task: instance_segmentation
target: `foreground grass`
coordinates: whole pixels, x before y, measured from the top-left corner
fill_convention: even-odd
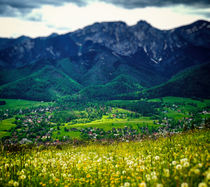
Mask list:
[[[209,161],[209,147],[208,140],[210,135],[210,131],[199,131],[193,133],[179,134],[172,137],[162,138],[155,140],[146,140],[139,142],[115,143],[110,145],[92,144],[84,146],[79,146],[75,147],[70,145],[61,147],[63,149],[57,149],[54,147],[48,147],[45,151],[39,148],[35,148],[31,150],[24,150],[18,153],[2,151],[0,155],[0,186],[147,186],[200,186],[207,186],[210,178]]]

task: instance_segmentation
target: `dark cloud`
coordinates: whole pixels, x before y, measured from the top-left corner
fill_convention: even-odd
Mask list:
[[[201,15],[207,18],[210,18],[210,12],[202,11],[194,11],[196,12],[191,12],[188,14]]]
[[[6,16],[10,17],[21,16],[19,15],[24,14],[30,12],[31,9],[26,8],[22,9],[23,8],[19,9],[18,8],[8,5],[5,4],[1,5],[0,3],[0,16]]]
[[[78,5],[79,6],[83,6],[87,5],[88,2],[93,2],[97,0],[1,0],[0,1],[0,16],[12,17],[19,16],[24,16],[32,11],[32,9],[41,7],[43,5],[50,5],[59,6],[65,3],[66,3],[70,2]],[[203,8],[209,8],[210,6],[210,0],[98,0],[99,1],[109,3],[129,9],[137,8],[152,7],[163,7],[176,5],[180,5],[180,4],[194,7]],[[32,20],[33,21],[38,21],[41,19],[38,17],[29,17],[28,19]],[[205,13],[206,16],[209,16],[209,13]]]
[[[28,13],[29,13],[33,10],[32,9],[41,7],[43,5],[50,5],[59,6],[65,3],[70,2],[77,4],[79,6],[83,6],[85,5],[87,1],[83,0],[0,0],[0,16],[12,17],[17,16],[23,16]]]
[[[106,2],[117,5],[122,6],[125,8],[131,9],[134,8],[141,8],[154,6],[155,7],[162,7],[174,5],[183,5],[199,7],[210,7],[210,0],[100,0],[100,1]]]
[[[206,17],[210,18],[210,12],[201,12],[200,14],[205,16]]]
[[[38,22],[42,21],[42,15],[40,14],[35,14],[27,16],[24,18],[30,21]]]

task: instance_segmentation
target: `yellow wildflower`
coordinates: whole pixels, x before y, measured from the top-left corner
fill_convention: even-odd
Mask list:
[[[188,183],[183,183],[182,182],[181,187],[188,187]]]
[[[138,186],[141,187],[146,187],[146,183],[145,182],[141,182]]]
[[[199,183],[198,187],[207,187],[207,184],[203,182],[201,183]]]

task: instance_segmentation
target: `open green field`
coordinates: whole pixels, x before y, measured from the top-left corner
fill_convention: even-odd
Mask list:
[[[104,115],[101,120],[95,120],[88,123],[79,123],[71,125],[70,123],[67,123],[60,127],[60,134],[61,135],[57,136],[57,132],[54,132],[53,136],[56,137],[68,136],[74,139],[77,138],[81,139],[80,138],[80,132],[74,132],[72,131],[66,132],[65,133],[64,128],[72,129],[70,128],[82,129],[91,127],[94,128],[98,128],[108,131],[112,130],[114,128],[121,128],[121,129],[127,126],[127,127],[131,127],[138,130],[139,127],[148,127],[148,129],[155,128],[157,128],[161,125],[154,124],[154,120],[152,120],[148,117],[141,117],[137,119],[120,119],[116,118],[112,119],[109,119],[109,116]],[[124,109],[116,108],[111,112],[117,112],[123,113],[130,112]]]
[[[111,100],[113,101],[108,101],[107,104],[117,104],[115,105],[119,104],[123,104],[122,103],[126,105],[127,104],[136,103],[140,101],[138,100]]]
[[[173,119],[177,120],[182,119],[185,117],[186,119],[186,117],[190,117],[191,116],[185,113],[180,112],[168,109],[166,115],[167,117]]]
[[[13,118],[8,118],[10,119],[1,120],[0,123],[0,131],[4,130],[8,130],[15,126],[14,121],[16,120]]]
[[[10,119],[0,120],[0,138],[5,137],[3,136],[8,136],[10,133],[7,131],[9,130],[13,127],[17,126],[14,124],[15,119],[13,118],[8,118]]]
[[[126,120],[128,119],[122,119],[104,120],[99,120],[93,121],[89,123],[83,123],[71,125],[66,124],[65,126],[61,126],[60,129],[60,134],[61,135],[57,136],[55,131],[54,136],[54,137],[67,136],[71,137],[73,139],[77,138],[80,139],[80,132],[72,132],[74,131],[66,132],[64,131],[64,127],[69,128],[73,128],[82,129],[91,127],[94,128],[98,128],[108,131],[112,130],[114,128],[121,128],[121,129],[127,126],[127,127],[131,127],[138,130],[138,127],[148,127],[148,129],[155,128],[157,128],[161,125],[156,125],[152,122],[154,121],[148,118],[144,117],[145,118]]]
[[[45,102],[33,101],[18,99],[0,99],[0,101],[6,101],[6,105],[0,105],[0,110],[3,109],[22,109],[34,107],[43,106],[47,106],[51,103],[49,102]]]
[[[148,125],[150,127],[157,127],[157,125],[154,125],[153,121],[146,117],[141,117],[143,118],[135,119],[105,119],[93,121],[89,123],[83,124],[68,125],[70,126],[68,127],[77,128],[88,128],[86,127],[100,128],[104,129],[106,131],[111,130],[113,128],[123,128],[125,126],[131,126],[135,129],[137,129],[137,124],[144,126]]]
[[[161,101],[165,103],[175,104],[182,105],[186,110],[190,110],[194,109],[194,107],[198,108],[202,108],[205,107],[210,106],[210,102],[209,98],[207,101],[207,99],[201,100],[197,100],[189,98],[177,97],[165,97],[161,98],[157,98],[148,100],[151,102],[161,102]]]
[[[59,131],[59,134],[56,133],[58,132],[54,132],[52,136],[54,136],[52,137],[56,139],[63,138],[64,136],[68,137],[67,136],[74,140],[74,139],[81,140],[81,132],[77,132],[71,131],[68,132],[64,131],[64,127],[61,127]]]
[[[5,131],[0,131],[0,139],[6,136],[9,136],[11,134],[9,132]]]
[[[174,109],[166,108],[165,107],[165,111],[167,111],[166,116],[170,118],[172,118],[176,120],[182,119],[184,117],[190,117],[190,113],[196,112],[204,110],[209,107],[210,107],[210,100],[197,100],[188,98],[176,97],[164,97],[162,98],[150,99],[149,102],[163,102],[163,103],[172,105],[173,106],[172,108]],[[209,118],[209,114],[206,114],[202,116],[205,117]]]
[[[74,186],[103,186],[123,186],[127,187],[131,186],[135,187],[156,186],[192,186],[207,187],[208,185],[210,172],[209,167],[209,154],[208,143],[210,134],[210,130],[204,130],[175,135],[171,137],[160,137],[156,140],[147,139],[142,141],[132,142],[127,143],[125,142],[108,144],[104,145],[96,143],[91,143],[87,145],[80,145],[78,146],[68,145],[57,148],[54,146],[45,148],[43,147],[31,149],[24,149],[20,152],[13,152],[1,151],[0,158],[0,186],[57,186],[61,187]]]

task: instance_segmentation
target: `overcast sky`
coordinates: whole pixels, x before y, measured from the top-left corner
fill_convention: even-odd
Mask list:
[[[0,0],[0,37],[17,37],[23,35],[33,37],[42,36],[46,36],[54,32],[59,33],[64,33],[72,31],[97,22],[108,21],[124,21],[129,25],[133,25],[140,20],[145,20],[154,26],[160,29],[169,29],[194,22],[199,19],[204,19],[210,21],[210,0]]]

